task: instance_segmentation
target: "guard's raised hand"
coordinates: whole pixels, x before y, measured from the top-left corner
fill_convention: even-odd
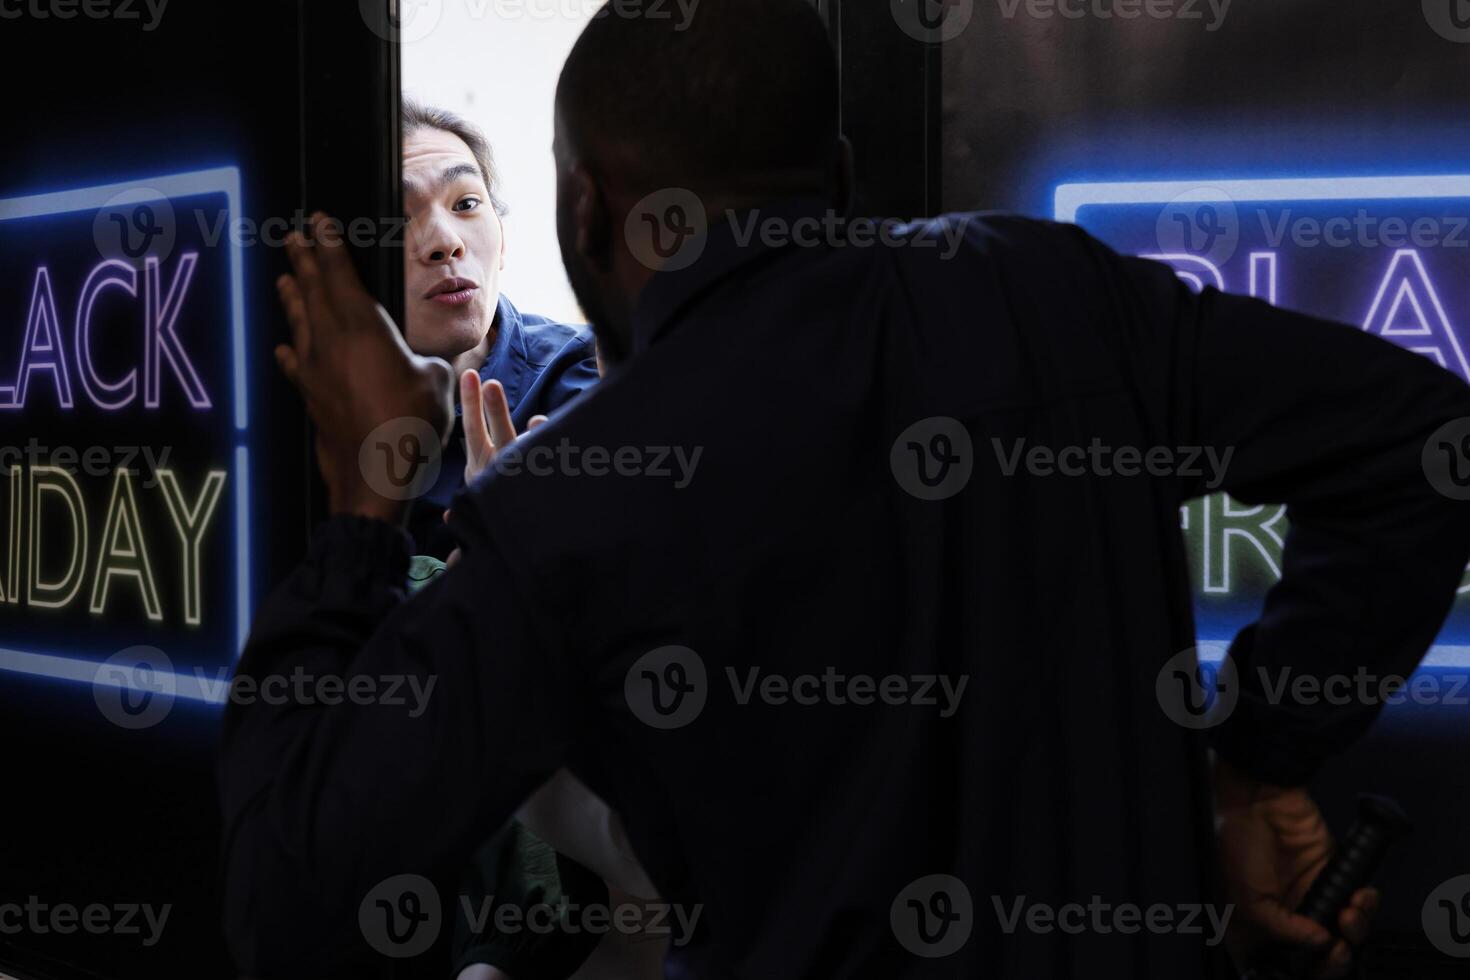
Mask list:
[[[291,343],[277,346],[275,355],[285,375],[300,389],[316,427],[317,462],[328,489],[331,511],[394,520],[401,518],[404,501],[380,491],[395,474],[368,472],[372,466],[393,467],[397,460],[361,450],[368,436],[387,424],[402,422],[406,433],[415,429],[436,435],[439,445],[421,446],[419,451],[438,453],[452,423],[452,371],[443,360],[413,355],[389,315],[364,288],[349,257],[338,222],[318,212],[311,217],[309,237],[293,232],[286,245],[293,271],[276,282],[290,325]]]

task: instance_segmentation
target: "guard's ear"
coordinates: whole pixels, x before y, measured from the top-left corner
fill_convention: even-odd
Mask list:
[[[574,233],[573,246],[576,253],[597,268],[606,269],[610,267],[611,218],[606,197],[601,186],[585,168],[578,166],[572,169],[566,180]]]

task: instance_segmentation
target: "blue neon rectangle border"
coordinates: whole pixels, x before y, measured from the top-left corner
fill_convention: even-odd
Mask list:
[[[1333,177],[1093,182],[1070,182],[1057,185],[1054,196],[1054,220],[1074,223],[1080,208],[1093,205],[1130,205],[1169,204],[1182,198],[1192,203],[1213,201],[1228,202],[1324,201],[1342,200],[1363,201],[1465,198],[1470,199],[1470,175],[1429,175],[1417,176]],[[1421,667],[1470,668],[1470,646],[1434,645],[1421,663]],[[1229,640],[1200,639],[1202,659],[1220,659]],[[1214,654],[1203,651],[1208,646]]]
[[[224,194],[231,222],[243,216],[241,178],[238,167],[227,166],[138,179],[55,192],[0,199],[0,222],[101,209],[126,192],[129,204],[158,200],[166,201],[205,194]],[[230,660],[238,656],[248,636],[251,598],[249,538],[249,490],[248,447],[238,442],[233,451],[237,474],[234,490],[236,578],[236,648]],[[236,433],[245,433],[248,419],[243,246],[239,235],[230,234],[231,330],[233,361],[233,410]],[[36,653],[0,648],[0,670],[94,684],[97,662],[88,659]],[[223,703],[224,697],[195,677],[175,673],[175,696],[212,703]]]
[[[1063,222],[1075,222],[1077,213],[1083,206],[1096,205],[1168,204],[1182,197],[1191,202],[1214,201],[1236,201],[1265,202],[1276,201],[1389,200],[1470,198],[1470,175],[1430,175],[1422,176],[1335,177],[1101,182],[1072,182],[1059,184],[1054,195],[1054,218]]]

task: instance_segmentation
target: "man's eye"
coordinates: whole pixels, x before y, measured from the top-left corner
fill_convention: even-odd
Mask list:
[[[477,208],[481,203],[478,198],[468,197],[457,202],[454,206],[453,210],[457,211],[468,211]]]

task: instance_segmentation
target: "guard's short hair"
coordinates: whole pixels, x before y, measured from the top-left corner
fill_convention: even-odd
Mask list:
[[[457,136],[467,145],[478,164],[495,212],[503,217],[509,212],[499,195],[498,174],[495,169],[492,149],[484,134],[477,126],[450,110],[423,104],[407,96],[401,98],[401,131],[404,138],[420,129],[436,129]]]
[[[797,175],[825,174],[834,161],[839,133],[839,99],[836,59],[823,22],[807,0],[696,0],[686,21],[680,4],[651,4],[642,0],[609,0],[583,32],[564,64],[556,100],[577,150],[584,151],[592,144],[610,148],[626,175],[650,188],[677,186],[737,193],[776,190]]]

